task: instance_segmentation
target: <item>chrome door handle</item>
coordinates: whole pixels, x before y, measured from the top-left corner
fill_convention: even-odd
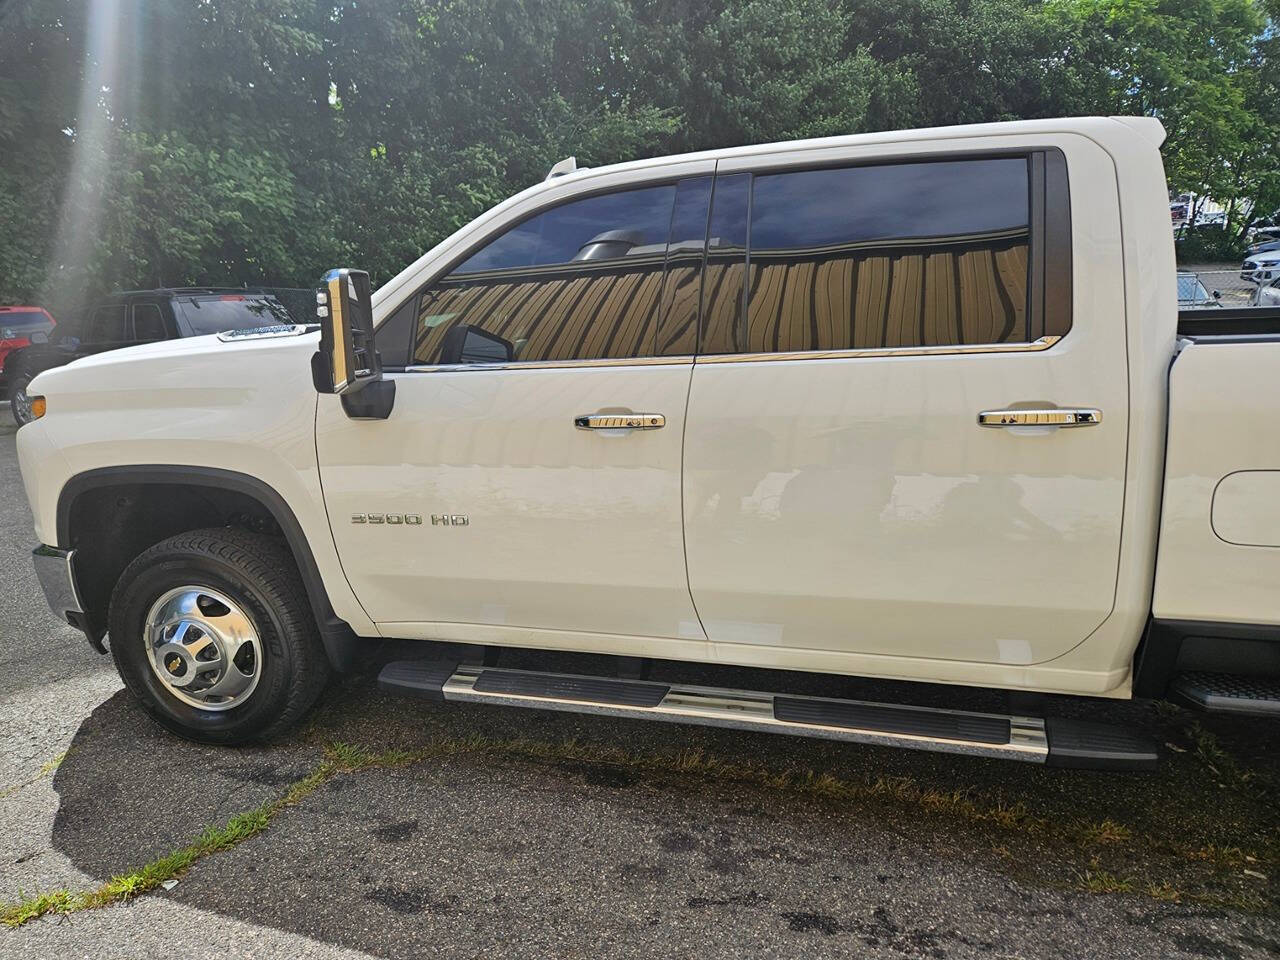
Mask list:
[[[1101,422],[1102,414],[1101,410],[1090,408],[1050,408],[1046,409],[1016,409],[983,411],[978,414],[978,423],[983,426],[996,427],[1042,426],[1074,427],[1095,425]]]
[[[662,428],[666,421],[664,415],[654,413],[620,414],[606,414],[586,415],[575,417],[574,425],[581,429],[603,430],[614,429],[627,429],[650,430]]]

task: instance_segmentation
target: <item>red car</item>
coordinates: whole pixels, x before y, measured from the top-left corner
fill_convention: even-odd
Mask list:
[[[30,345],[32,334],[42,333],[47,337],[57,322],[44,308],[36,306],[0,306],[0,370],[3,370],[4,362],[11,350]]]

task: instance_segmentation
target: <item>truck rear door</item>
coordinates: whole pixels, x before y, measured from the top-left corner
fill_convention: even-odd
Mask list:
[[[1110,157],[1085,138],[1055,134],[1038,141],[1009,137],[760,154],[720,162],[713,202],[700,348],[691,387],[685,450],[684,503],[690,586],[706,634],[727,659],[858,672],[877,658],[917,658],[1023,665],[1052,660],[1081,642],[1109,616],[1115,595],[1125,476],[1128,402],[1118,200]],[[883,659],[873,672],[895,669]]]

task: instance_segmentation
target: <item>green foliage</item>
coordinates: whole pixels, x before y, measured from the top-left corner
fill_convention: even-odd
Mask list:
[[[1188,264],[1217,263],[1239,261],[1243,259],[1247,243],[1241,236],[1215,225],[1204,225],[1186,229],[1176,238],[1175,245],[1178,262]]]
[[[136,0],[29,0],[0,7],[0,302],[39,301],[62,313],[111,287],[206,283],[305,286],[335,264],[361,265],[381,283],[488,206],[541,179],[550,164],[573,153],[583,165],[732,144],[915,126],[1088,113],[1144,113],[1160,116],[1171,134],[1165,150],[1172,187],[1231,201],[1229,231],[1236,236],[1259,214],[1280,207],[1280,78],[1276,65],[1275,0],[358,0],[175,0],[163,4]]]
[[[1070,0],[1056,4],[1056,11],[1069,26],[1075,56],[1090,67],[1083,73],[1086,98],[1109,113],[1157,115],[1170,135],[1164,152],[1169,185],[1176,191],[1231,197],[1231,158],[1237,157],[1252,134],[1245,79],[1264,20],[1257,0]]]

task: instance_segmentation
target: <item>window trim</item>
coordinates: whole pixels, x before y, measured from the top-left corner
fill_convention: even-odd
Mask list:
[[[548,361],[522,361],[457,364],[411,365],[392,372],[418,373],[442,371],[449,372],[507,370],[564,369],[590,367],[617,367],[671,365],[692,365],[695,361],[695,355],[677,356],[630,357]]]
[[[951,355],[962,354],[990,354],[1040,352],[1050,349],[1063,338],[1059,336],[1045,336],[1032,341],[1022,341],[1002,343],[938,345],[913,347],[853,348],[833,350],[748,353],[718,354],[699,354],[696,359],[696,364],[717,363],[739,363],[790,360],[870,358]]]
[[[1033,146],[881,156],[858,160],[838,159],[812,164],[789,164],[784,153],[761,166],[739,167],[717,173],[717,179],[745,173],[755,177],[833,169],[1024,157],[1028,166],[1028,231],[1029,235],[1027,324],[1028,340],[982,344],[952,344],[914,347],[856,348],[805,351],[709,354],[702,352],[703,318],[699,319],[697,364],[793,360],[867,358],[1043,352],[1053,347],[1074,329],[1071,247],[1070,180],[1065,155],[1059,146]],[[1068,320],[1065,334],[1044,334],[1050,327],[1050,308],[1055,318]],[[749,269],[744,270],[744,319],[749,305]],[[754,196],[754,182],[748,194],[748,219]],[[744,262],[750,267],[750,230]]]

